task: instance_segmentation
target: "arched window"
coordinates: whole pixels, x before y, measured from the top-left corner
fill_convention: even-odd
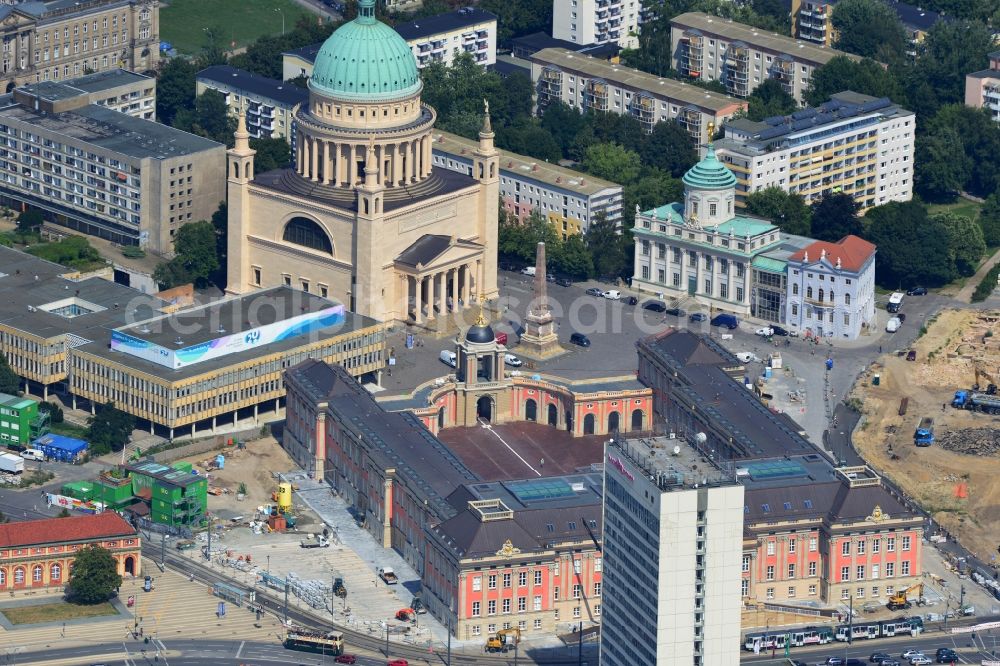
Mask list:
[[[287,223],[283,235],[284,241],[330,254],[333,254],[332,244],[328,236],[316,222],[302,217],[295,217]]]
[[[830,302],[835,303],[836,299],[835,298],[835,293],[832,289],[829,294]]]
[[[56,581],[60,580],[61,576],[61,568],[59,564],[52,564],[50,572],[50,578],[52,581]]]
[[[845,293],[845,305],[850,305],[851,303],[851,297],[850,293]]]
[[[813,295],[813,290],[811,286],[807,286],[806,293],[806,298],[812,299]]]
[[[32,572],[32,576],[33,582],[41,582],[43,577],[43,569],[41,565],[34,565]]]
[[[6,570],[2,568],[0,568],[0,586],[2,586],[6,585],[6,581],[7,575]]]
[[[821,287],[818,291],[818,298],[819,302],[823,302],[824,300],[824,291]]]
[[[17,567],[14,571],[14,581],[15,585],[22,585],[25,581],[25,569],[22,567]]]

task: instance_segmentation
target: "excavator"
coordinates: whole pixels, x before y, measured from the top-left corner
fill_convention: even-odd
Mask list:
[[[495,652],[505,653],[516,648],[521,638],[520,630],[516,628],[499,630],[496,634],[491,635],[487,640],[485,647],[486,652],[497,653]]]
[[[996,378],[991,374],[981,368],[980,364],[974,364],[975,380],[972,389],[974,391],[980,391],[984,392],[988,395],[996,395],[998,391]],[[986,386],[983,385],[985,379]]]
[[[917,591],[917,599],[916,603],[921,606],[924,602],[923,593],[923,583],[917,583],[892,595],[886,605],[889,610],[898,610],[909,609],[912,605],[907,595],[912,591]]]

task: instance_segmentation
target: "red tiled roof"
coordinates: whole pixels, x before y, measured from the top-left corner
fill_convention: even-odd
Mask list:
[[[18,522],[0,524],[0,548],[20,547],[54,543],[73,542],[111,537],[132,536],[136,534],[136,530],[113,510],[100,514]]]
[[[817,241],[790,256],[791,261],[803,261],[808,252],[809,262],[819,262],[825,249],[827,262],[836,267],[838,257],[841,262],[841,269],[858,272],[868,259],[877,250],[875,245],[859,237],[852,235],[847,235],[836,243]]]

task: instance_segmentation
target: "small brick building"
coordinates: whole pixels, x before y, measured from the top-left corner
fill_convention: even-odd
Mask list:
[[[75,555],[80,548],[95,544],[110,550],[118,566],[118,573],[123,576],[138,576],[141,572],[141,541],[137,530],[116,513],[109,511],[101,514],[0,524],[0,591],[13,591],[37,588],[61,587],[67,584]]]

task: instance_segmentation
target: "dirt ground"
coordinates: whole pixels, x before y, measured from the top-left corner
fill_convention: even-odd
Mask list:
[[[1000,317],[1000,312],[984,314],[976,311],[950,310],[941,313],[914,345],[917,362],[909,362],[895,353],[884,355],[860,380],[850,396],[858,401],[865,417],[854,438],[855,445],[866,460],[902,487],[907,494],[916,499],[948,530],[976,555],[987,562],[997,549],[1000,527],[1000,456],[973,456],[947,451],[937,446],[918,448],[913,445],[913,433],[922,417],[934,417],[935,436],[951,431],[975,428],[1000,428],[1000,420],[995,416],[954,409],[949,404],[956,390],[970,388],[975,381],[975,367],[993,378],[980,377],[980,384],[1000,383],[1000,320],[988,321],[987,317]],[[909,399],[906,415],[899,416],[900,401],[905,397]],[[880,374],[880,385],[874,387],[872,380],[875,374]]]

